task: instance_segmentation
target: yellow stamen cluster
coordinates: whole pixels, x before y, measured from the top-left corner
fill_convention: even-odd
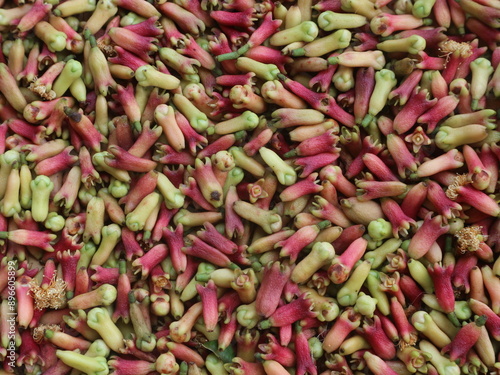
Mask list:
[[[43,340],[45,332],[45,330],[51,330],[55,332],[59,332],[62,331],[61,327],[59,325],[55,324],[41,324],[33,329],[33,331],[32,336],[35,342],[39,343]]]
[[[30,294],[34,298],[35,304],[35,309],[40,310],[47,308],[58,309],[64,306],[66,302],[65,296],[66,284],[64,281],[54,276],[48,286],[39,286],[33,279],[30,283]]]
[[[400,351],[402,351],[408,347],[413,347],[417,341],[418,335],[414,333],[410,333],[409,343],[408,341],[407,343],[404,339],[400,339],[397,344],[398,347]]]
[[[462,254],[468,251],[478,251],[480,244],[484,241],[484,237],[481,232],[482,226],[470,226],[460,229],[455,235],[457,238],[457,250]]]
[[[36,79],[34,81],[30,83],[28,89],[34,93],[37,94],[45,100],[52,100],[56,98],[56,93],[52,90],[47,90],[47,88],[45,85],[39,84],[36,83]]]
[[[116,52],[113,45],[107,44],[102,40],[99,40],[99,38],[96,42],[98,48],[103,52],[106,57],[112,57],[116,56]]]
[[[458,190],[458,188],[467,184],[470,183],[468,179],[467,174],[463,174],[461,175],[457,175],[454,180],[452,184],[449,185],[445,193],[447,197],[453,200],[455,200],[458,196],[457,188]]]
[[[469,43],[465,42],[459,42],[449,39],[440,43],[439,44],[439,49],[443,54],[444,56],[448,56],[453,53],[457,51],[459,52],[461,57],[466,58],[472,55],[472,47]]]
[[[165,276],[160,276],[158,277],[153,277],[154,286],[160,289],[170,289],[172,285],[170,280],[169,277]]]

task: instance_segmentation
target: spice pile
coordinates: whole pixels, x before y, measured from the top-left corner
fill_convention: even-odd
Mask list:
[[[500,152],[497,113],[500,101],[500,0],[304,0],[281,2],[245,0],[160,0],[153,4],[145,0],[4,0],[0,14],[1,47],[0,60],[0,344],[1,374],[90,375],[204,374],[223,375],[478,374],[500,372],[500,214],[498,185]]]

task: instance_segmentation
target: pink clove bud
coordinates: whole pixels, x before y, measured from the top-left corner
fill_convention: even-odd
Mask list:
[[[389,198],[383,198],[381,201],[381,207],[384,214],[389,220],[392,226],[393,236],[398,239],[400,235],[406,237],[410,228],[416,226],[416,222],[410,217],[405,214],[400,206],[397,202]]]
[[[305,226],[296,231],[294,234],[285,240],[278,242],[275,246],[275,248],[281,248],[280,253],[280,257],[288,256],[294,262],[297,258],[301,250],[314,241],[321,229],[322,229],[330,225],[330,221],[323,221],[315,225],[311,225]]]
[[[21,119],[15,117],[10,119],[6,123],[9,129],[15,133],[30,140],[33,144],[39,145],[44,142],[46,128],[40,125],[38,126],[34,126]]]
[[[479,339],[481,335],[481,328],[489,318],[485,314],[476,318],[474,322],[471,322],[462,327],[453,339],[451,343],[442,348],[441,353],[449,353],[450,360],[454,361],[459,360],[459,364],[463,366],[467,359],[467,355],[469,351]]]
[[[405,178],[407,171],[413,172],[417,171],[417,161],[413,155],[409,151],[404,141],[398,135],[394,134],[389,134],[387,137],[387,148],[392,157],[396,164],[398,172],[400,177]]]
[[[414,70],[399,86],[389,93],[388,99],[400,105],[404,106],[412,95],[412,93],[416,92],[416,87],[420,80],[423,74],[423,70]],[[418,96],[414,99],[419,99],[420,97]]]
[[[294,341],[296,353],[296,374],[299,375],[311,374],[312,375],[317,375],[318,372],[314,357],[313,357],[310,346],[304,331],[300,327],[295,334],[295,339]]]
[[[35,1],[33,5],[26,14],[25,14],[19,19],[17,24],[16,29],[20,36],[25,36],[28,31],[32,30],[37,23],[43,20],[52,8],[52,4],[47,4],[42,1]]]
[[[484,165],[479,156],[473,148],[468,145],[463,145],[463,153],[465,160],[469,173],[468,177],[473,187],[479,190],[485,190],[489,185],[491,176],[488,170],[486,170]]]
[[[73,292],[75,288],[76,275],[77,269],[77,264],[80,258],[80,251],[76,250],[73,254],[69,250],[65,251],[56,253],[58,259],[61,265],[63,274],[63,279],[66,284],[66,288],[68,292]]]
[[[500,207],[496,201],[483,192],[476,189],[469,184],[467,177],[467,175],[457,175],[453,183],[446,189],[446,194],[450,199],[465,203],[488,215],[495,217],[500,216]]]
[[[197,153],[197,149],[202,147],[208,144],[207,139],[194,130],[185,116],[180,113],[179,111],[175,111],[175,118],[177,123],[180,130],[183,134],[185,139],[188,143],[190,151],[193,155]]]
[[[422,290],[413,279],[409,276],[403,274],[400,279],[399,284],[400,288],[404,295],[406,300],[410,302],[411,305],[418,309],[420,308],[421,300],[424,292]]]
[[[412,346],[416,343],[418,334],[416,330],[408,320],[405,311],[403,307],[396,297],[392,297],[390,304],[392,318],[397,328],[399,337],[402,338],[399,345],[402,347],[408,346]]]
[[[257,312],[267,318],[271,316],[277,309],[283,289],[291,273],[290,267],[279,262],[275,262],[266,266],[260,288],[258,289],[256,299],[256,308]]]
[[[128,67],[135,71],[140,67],[148,63],[138,57],[132,53],[119,46],[115,46],[114,48],[116,55],[109,58],[109,61],[114,64],[123,65]]]
[[[359,261],[363,255],[366,249],[368,242],[363,238],[361,237],[352,242],[352,243],[341,255],[334,258],[331,264],[328,269],[328,275],[331,281],[336,284],[341,284],[346,281],[350,273],[357,261]]]
[[[108,32],[109,36],[113,42],[127,50],[137,56],[144,61],[150,63],[154,60],[149,56],[149,52],[153,52],[157,51],[158,47],[153,43],[157,40],[154,38],[140,35],[133,31],[129,29],[121,27],[112,27]]]
[[[162,262],[167,256],[169,252],[168,247],[164,244],[157,244],[146,252],[142,257],[135,259],[132,263],[132,267],[137,268],[136,272],[141,272],[142,280],[146,278],[154,267]]]
[[[151,160],[138,157],[133,155],[119,146],[115,145],[108,146],[108,152],[112,155],[112,158],[104,158],[105,162],[109,167],[127,171],[140,172],[147,172],[151,171],[157,167],[157,163]]]
[[[176,4],[174,3],[166,2],[157,6],[158,10],[164,15],[171,20],[184,31],[192,35],[198,35],[204,32],[206,27],[202,20],[200,19],[192,13]]]
[[[74,146],[68,146],[62,151],[58,154],[52,157],[43,160],[37,163],[34,169],[37,175],[51,176],[57,173],[68,169],[74,165],[78,160],[78,156],[72,154],[70,153],[74,150]]]
[[[366,318],[362,327],[357,329],[357,330],[370,344],[375,354],[383,359],[388,360],[392,359],[396,354],[396,349],[394,344],[387,336],[382,328],[381,322],[379,317],[376,315],[371,319]]]
[[[212,332],[215,328],[217,324],[218,318],[217,289],[215,285],[213,280],[209,280],[205,287],[199,284],[196,285],[196,290],[200,296],[203,307],[203,317],[204,323],[208,332]]]
[[[438,214],[442,215],[448,219],[451,219],[459,215],[460,211],[462,210],[462,206],[448,198],[442,188],[439,184],[429,179],[428,184],[428,190],[427,194],[428,200],[432,203]]]
[[[147,361],[136,359],[125,359],[119,356],[113,356],[108,362],[108,366],[113,370],[114,375],[125,375],[129,374],[140,375],[147,375],[155,370],[155,364]]]
[[[438,215],[432,218],[432,213],[430,213],[425,217],[424,222],[411,239],[408,249],[409,256],[414,259],[418,259],[425,255],[429,250],[434,242],[443,234],[447,233],[449,229],[449,225],[443,225],[443,216]]]
[[[363,357],[366,362],[369,369],[375,375],[395,375],[399,373],[392,369],[385,360],[381,357],[371,353],[370,351],[364,351]]]
[[[356,194],[359,201],[367,201],[372,200],[377,198],[390,197],[395,197],[399,195],[405,194],[408,190],[407,185],[399,181],[358,181],[356,185],[358,189]]]
[[[399,134],[405,133],[413,127],[420,116],[431,108],[439,101],[435,98],[431,100],[427,100],[428,92],[425,88],[420,90],[414,90],[408,101],[401,111],[395,117],[393,125],[395,131]]]
[[[230,319],[226,324],[225,320],[221,325],[220,333],[218,339],[218,349],[223,350],[227,348],[232,342],[238,327],[238,324],[235,312],[229,315]]]
[[[332,183],[335,188],[340,192],[346,196],[351,197],[356,195],[356,189],[355,185],[350,182],[343,173],[341,168],[337,166],[325,166],[320,172],[320,178],[323,180],[327,180]]]
[[[303,180],[299,181],[292,185],[287,187],[280,195],[280,199],[284,202],[293,201],[305,195],[319,193],[323,188],[322,186],[317,184],[318,173],[312,173]]]
[[[420,182],[412,187],[408,192],[403,200],[401,204],[401,209],[408,217],[412,218],[416,218],[419,209],[427,198],[428,186],[426,182]]]
[[[316,93],[308,89],[298,82],[292,80],[283,76],[278,75],[288,89],[307,102],[315,109],[331,117],[341,123],[352,128],[355,124],[354,116],[345,111],[337,104],[332,96],[324,93]]]
[[[219,232],[217,230],[211,223],[207,222],[204,225],[205,230],[196,232],[197,236],[204,241],[213,246],[219,248],[219,250],[227,254],[231,254],[237,251],[238,247],[234,242],[230,240],[225,237]]]
[[[448,95],[440,98],[434,106],[426,111],[418,117],[417,121],[418,123],[427,124],[427,133],[429,134],[434,131],[439,121],[452,113],[455,109],[459,103],[459,99],[453,95]]]
[[[362,156],[362,160],[364,164],[368,169],[371,172],[382,181],[399,181],[399,178],[393,174],[389,167],[385,164],[383,160],[376,155],[372,153],[367,152]]]
[[[212,263],[221,267],[233,267],[234,265],[226,255],[215,248],[209,245],[194,235],[191,234],[186,237],[192,242],[190,246],[181,248],[184,254],[194,256],[208,261]]]
[[[370,24],[370,28],[373,33],[380,35],[385,37],[390,35],[396,31],[403,30],[411,30],[420,27],[423,23],[422,19],[416,17],[412,15],[407,14],[401,15],[394,15],[387,13],[380,13],[371,20]]]
[[[152,16],[141,22],[134,24],[124,26],[124,28],[133,32],[139,35],[149,37],[156,37],[161,36],[163,32],[158,21],[159,21],[159,16]]]
[[[30,292],[30,288],[32,280],[29,276],[23,275],[15,282],[15,289],[17,301],[17,321],[20,327],[24,328],[28,328],[32,319],[33,319],[35,306],[35,301],[33,296]]]
[[[88,117],[83,114],[83,110],[76,111],[68,107],[64,107],[64,111],[68,119],[71,126],[77,133],[82,139],[84,144],[88,147],[97,152],[99,152],[101,148],[100,143],[105,140],[104,136],[95,128],[92,122]]]
[[[123,227],[121,233],[121,239],[124,246],[125,252],[125,258],[130,261],[136,257],[140,257],[145,253],[136,239],[135,233],[126,227]]]
[[[277,308],[273,314],[266,320],[259,322],[259,329],[264,329],[272,327],[282,327],[308,317],[315,317],[316,313],[312,311],[312,302],[303,294],[291,302]]]
[[[44,232],[29,230],[22,229],[18,229],[7,232],[0,232],[0,239],[7,239],[11,241],[20,245],[38,247],[44,250],[53,253],[54,249],[50,243],[52,241],[57,237],[55,234]]]
[[[245,29],[253,25],[255,18],[253,18],[254,9],[248,9],[239,12],[219,11],[211,11],[211,17],[219,24],[226,26],[241,28]]]

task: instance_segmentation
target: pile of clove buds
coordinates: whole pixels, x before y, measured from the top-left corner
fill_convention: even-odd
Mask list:
[[[171,0],[0,0],[0,374],[89,375],[315,375],[500,374],[500,195],[499,191],[500,137],[500,0]]]

